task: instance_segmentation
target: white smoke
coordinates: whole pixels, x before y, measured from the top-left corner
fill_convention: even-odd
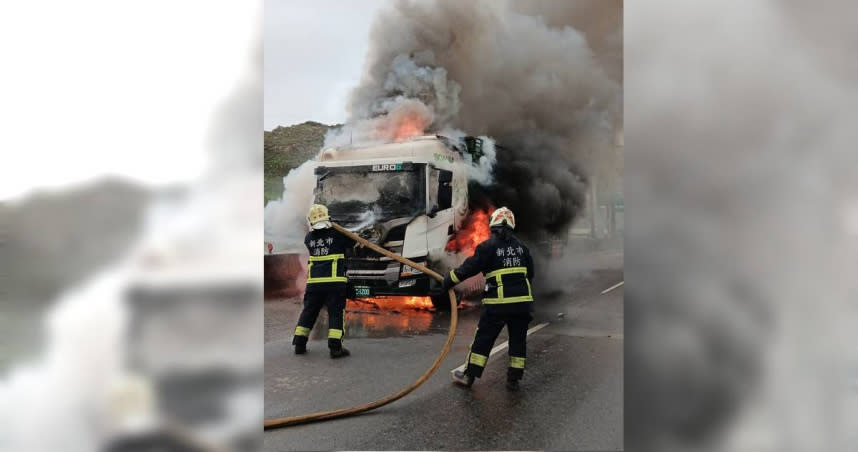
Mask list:
[[[6,378],[0,381],[0,423],[3,427],[0,433],[0,450],[17,451],[29,450],[34,451],[52,450],[85,451],[98,449],[111,414],[107,409],[105,388],[120,374],[122,336],[125,320],[125,313],[118,297],[121,279],[119,273],[112,271],[108,275],[100,276],[62,297],[47,318],[48,348],[39,360],[14,367]],[[50,428],[50,434],[43,433],[45,428]]]
[[[322,149],[344,147],[365,147],[405,140],[411,137],[439,131],[441,135],[459,140],[467,134],[452,127],[461,106],[459,98],[461,90],[459,84],[449,78],[445,68],[433,66],[434,56],[430,50],[409,55],[403,54],[395,56],[385,70],[383,82],[373,91],[357,88],[350,108],[351,116],[344,126],[327,131]],[[303,252],[303,238],[306,231],[306,213],[312,203],[315,180],[312,163],[308,161],[290,172],[284,179],[284,192],[280,199],[269,202],[265,208],[265,240],[273,244],[275,252]],[[493,140],[483,136],[483,156],[475,163],[467,156],[468,178],[484,186],[493,183],[492,171],[497,159]]]
[[[433,59],[432,52],[423,52],[413,56],[402,54],[395,56],[386,68],[383,81],[373,91],[356,89],[350,109],[350,118],[343,127],[327,132],[324,147],[367,146],[396,141],[448,127],[455,119],[460,109],[460,86],[448,77],[446,68],[430,66]]]
[[[494,183],[493,168],[497,161],[497,155],[494,140],[488,137],[478,137],[483,140],[482,149],[483,155],[475,162],[472,160],[470,155],[466,156],[469,163],[468,170],[468,176],[469,180],[479,183],[481,185],[488,186]]]
[[[454,119],[460,108],[459,94],[462,89],[456,82],[448,79],[446,70],[442,67],[432,67],[428,65],[434,63],[434,58],[431,52],[424,52],[419,55],[424,64],[418,65],[411,57],[404,55],[398,55],[393,60],[386,79],[383,84],[381,92],[365,106],[353,104],[353,115],[360,117],[374,117],[387,114],[395,110],[400,102],[417,99],[432,112],[432,120],[427,126],[437,126],[447,124]]]
[[[153,356],[180,363],[179,371],[198,371],[180,365],[204,357],[217,358],[200,371],[201,381],[211,377],[212,369],[240,374],[253,374],[262,372],[262,336],[258,321],[262,308],[253,292],[263,287],[258,269],[260,212],[253,202],[262,190],[259,168],[261,78],[254,63],[237,88],[214,114],[207,173],[181,189],[182,195],[157,193],[140,237],[135,237],[128,253],[78,286],[65,289],[45,314],[45,348],[29,362],[13,362],[7,374],[0,376],[0,451],[100,451],[115,434],[140,433],[141,419],[156,416],[162,435],[171,422],[148,410],[164,413],[151,402],[160,389],[151,367],[130,362],[136,347],[129,334],[149,317],[130,308],[128,292],[145,281],[163,290],[193,288],[206,295],[192,298],[200,308],[179,327],[170,329]],[[261,422],[261,379],[239,383],[246,404],[220,403],[215,411],[195,414],[208,420],[203,429],[184,424],[183,434],[221,449],[240,434],[249,435]],[[175,139],[200,139],[192,128],[185,136],[163,128],[148,130],[179,151]],[[214,397],[198,388],[187,388],[179,401],[172,400],[187,413],[196,407],[183,404],[183,400]],[[76,247],[104,246],[82,240]],[[160,310],[157,302],[146,309]],[[194,103],[184,98],[186,108]],[[219,89],[212,86],[210,96]],[[227,391],[217,396],[230,397]],[[114,212],[104,212],[105,219]]]
[[[483,186],[489,186],[495,182],[493,171],[497,160],[497,151],[495,145],[495,140],[487,136],[480,136],[476,138],[482,140],[482,155],[475,162],[470,154],[465,154],[464,159],[467,166],[467,172],[468,180]],[[446,127],[437,134],[451,139],[455,142],[463,143],[463,140],[467,135],[464,131],[450,127]]]
[[[636,150],[628,155],[628,212],[635,224],[627,229],[626,252],[626,445],[639,451],[732,450],[757,451],[856,450],[858,446],[858,389],[856,385],[855,274],[858,246],[843,218],[856,198],[856,78],[854,2],[811,3],[794,0],[760,2],[661,0],[629,3],[627,67],[629,84],[627,137]]]
[[[265,241],[274,245],[274,253],[288,252],[293,253],[304,252],[303,239],[308,230],[308,226],[306,216],[313,202],[313,190],[315,185],[314,162],[311,160],[290,171],[284,179],[284,191],[280,199],[270,201],[264,208]]]
[[[450,126],[455,120],[460,108],[460,85],[448,78],[447,69],[434,65],[434,56],[431,51],[423,51],[413,55],[400,54],[395,56],[386,68],[380,85],[364,83],[354,91],[353,97],[350,107],[350,118],[346,126],[356,135],[363,139],[392,141],[407,138],[408,134],[416,135]]]
[[[260,332],[255,321],[261,314],[256,300],[222,294],[221,302],[229,296],[230,307],[202,296],[191,314],[173,323],[181,323],[181,328],[166,327],[158,339],[160,346],[148,349],[148,355],[158,361],[142,368],[129,368],[129,347],[145,350],[145,346],[129,344],[134,325],[148,325],[144,314],[132,319],[128,292],[133,288],[153,286],[163,291],[192,286],[204,293],[237,287],[262,287],[258,270],[258,211],[248,202],[262,190],[258,176],[244,168],[229,176],[208,178],[190,188],[190,194],[178,200],[158,200],[147,213],[146,230],[121,260],[112,264],[110,268],[60,296],[47,314],[45,351],[31,363],[18,363],[0,383],[0,450],[19,451],[65,450],[70,452],[99,450],[112,438],[126,433],[142,419],[150,419],[152,428],[169,424],[154,408],[155,379],[162,366],[183,371],[204,371],[214,368],[226,368],[238,373],[261,368]],[[261,400],[253,407],[237,407],[238,412],[227,411],[211,424],[220,432],[244,428],[244,422],[257,415]],[[261,395],[261,387],[241,388]],[[209,437],[205,442],[222,440]]]
[[[374,224],[380,214],[380,209],[374,208],[373,210],[369,210],[359,215],[357,224],[349,228],[349,230],[354,231],[359,231],[366,227]]]

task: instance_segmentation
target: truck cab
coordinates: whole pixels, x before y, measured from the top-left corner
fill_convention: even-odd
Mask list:
[[[407,141],[364,147],[327,148],[318,155],[315,168],[316,184],[314,194],[315,202],[326,205],[332,220],[357,233],[362,237],[397,254],[445,273],[464,258],[445,251],[446,244],[461,226],[468,213],[468,191],[466,153],[477,157],[482,143],[478,139],[454,140],[440,136],[419,136]],[[347,255],[348,296],[354,298],[397,295],[414,296],[432,296],[436,306],[445,306],[446,301],[436,300],[441,295],[440,284],[421,272],[365,248],[357,247],[352,255]]]

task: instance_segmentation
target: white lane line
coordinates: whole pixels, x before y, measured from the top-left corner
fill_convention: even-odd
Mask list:
[[[508,346],[508,340],[507,340],[493,348],[490,353],[489,358],[499,352],[507,348]],[[546,322],[535,326],[531,328],[527,332],[528,336],[545,327],[550,323]],[[465,363],[460,366],[450,371],[452,373],[456,371],[463,371],[467,367],[467,363]]]
[[[622,281],[602,291],[601,294],[604,294],[610,291],[623,285],[624,283],[624,281]]]

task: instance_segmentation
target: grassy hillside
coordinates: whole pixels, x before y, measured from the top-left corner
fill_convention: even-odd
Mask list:
[[[283,188],[282,179],[289,171],[316,155],[323,144],[325,134],[329,129],[338,127],[341,125],[327,125],[316,122],[310,121],[287,127],[280,126],[270,131],[264,131],[264,154],[265,202],[279,198],[282,194]]]

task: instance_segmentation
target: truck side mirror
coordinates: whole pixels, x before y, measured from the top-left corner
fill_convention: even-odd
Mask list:
[[[471,136],[465,136],[464,140],[466,147],[468,153],[472,155],[474,161],[476,161],[484,155],[482,148],[483,140],[479,138]]]

